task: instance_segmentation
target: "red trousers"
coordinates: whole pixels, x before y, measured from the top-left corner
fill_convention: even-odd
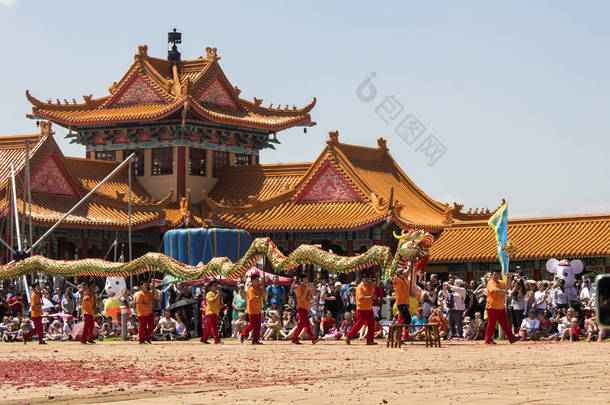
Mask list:
[[[258,342],[260,338],[261,320],[261,313],[257,314],[248,314],[249,322],[247,326],[240,336],[243,338],[247,338],[248,334],[252,331],[252,343]]]
[[[150,339],[152,335],[154,328],[154,314],[142,316],[138,316],[138,339],[140,343],[142,343]]]
[[[83,330],[81,336],[81,342],[85,343],[86,342],[93,342],[94,320],[93,315],[88,314],[84,314],[84,325]]]
[[[297,342],[300,334],[302,330],[305,330],[309,338],[313,341],[316,339],[311,331],[309,319],[308,314],[309,316],[308,310],[302,308],[298,308],[298,317],[299,321],[296,329],[292,338],[292,342]]]
[[[349,339],[353,339],[359,331],[366,322],[367,330],[367,334],[366,338],[368,344],[374,341],[375,324],[374,319],[373,310],[356,310],[356,322],[349,331],[346,335]]]
[[[485,342],[488,343],[492,341],[495,333],[496,323],[498,322],[509,340],[513,340],[515,337],[512,332],[511,327],[508,320],[507,314],[505,309],[487,309],[488,323],[486,329]]]
[[[44,331],[42,323],[41,318],[40,316],[36,317],[32,317],[32,320],[34,324],[34,328],[28,332],[24,335],[24,340],[27,341],[35,334],[37,334],[39,342],[43,342],[44,335]]]
[[[397,306],[398,311],[397,324],[401,325],[402,324],[409,324],[411,323],[411,319],[408,307],[407,305],[402,304]],[[409,332],[410,328],[409,329],[408,327],[404,329],[403,334],[401,338],[402,341],[408,340],[409,336]]]
[[[205,330],[203,335],[201,338],[201,342],[206,342],[211,334],[213,335],[215,343],[220,342],[220,338],[218,328],[218,323],[219,317],[216,313],[206,314],[206,323],[204,326]]]

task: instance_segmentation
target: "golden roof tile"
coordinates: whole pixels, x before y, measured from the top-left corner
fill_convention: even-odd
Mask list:
[[[508,239],[515,244],[517,250],[515,254],[510,257],[514,260],[543,259],[554,257],[585,257],[610,256],[610,214],[528,218],[509,220],[508,225]],[[496,242],[493,230],[488,226],[486,221],[474,221],[455,224],[444,229],[438,239],[431,248],[430,261],[435,263],[480,261],[491,262],[497,261]]]
[[[188,118],[273,131],[278,131],[292,126],[311,124],[311,119],[309,113],[315,104],[315,100],[307,106],[301,109],[295,108],[273,109],[260,106],[262,100],[256,99],[252,102],[239,98],[240,90],[231,85],[217,62],[219,58],[211,52],[204,58],[183,61],[176,63],[148,56],[146,46],[140,46],[132,65],[119,81],[112,84],[109,89],[110,95],[95,99],[90,96],[83,96],[86,102],[82,103],[41,102],[26,91],[26,96],[33,106],[33,117],[48,119],[67,127],[85,127],[106,125],[116,123],[136,123],[156,121],[186,110]],[[214,97],[201,98],[203,94],[212,84],[216,85]],[[231,101],[223,105],[214,101],[227,98]],[[126,96],[126,92],[137,85],[139,89]]]

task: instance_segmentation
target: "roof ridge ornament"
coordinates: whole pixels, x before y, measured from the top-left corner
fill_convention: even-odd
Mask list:
[[[217,48],[213,47],[206,47],[206,58],[208,59],[219,60],[220,58],[217,54]]]
[[[329,131],[329,139],[327,140],[327,144],[329,145],[333,144],[337,144],[339,143],[338,139],[339,135],[339,131],[337,130],[332,130],[334,131]]]
[[[385,138],[381,137],[380,136],[377,140],[378,144],[378,150],[379,150],[384,153],[390,152],[387,146],[387,141]]]

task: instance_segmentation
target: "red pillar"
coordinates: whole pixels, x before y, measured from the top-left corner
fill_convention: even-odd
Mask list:
[[[186,195],[185,179],[186,163],[186,146],[178,146],[177,149],[177,194],[178,200]]]
[[[354,254],[354,241],[352,240],[347,240],[347,255],[349,256],[353,256]]]
[[[79,255],[79,259],[83,259],[87,258],[88,254],[88,240],[87,238],[83,238],[81,244]]]
[[[542,270],[540,269],[533,269],[533,276],[534,280],[541,280],[542,278]]]

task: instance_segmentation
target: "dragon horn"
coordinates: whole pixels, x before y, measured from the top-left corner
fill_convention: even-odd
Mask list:
[[[400,235],[397,235],[394,231],[393,233],[394,237],[398,240],[403,240],[407,238],[409,236],[404,234],[404,230],[403,229]]]

